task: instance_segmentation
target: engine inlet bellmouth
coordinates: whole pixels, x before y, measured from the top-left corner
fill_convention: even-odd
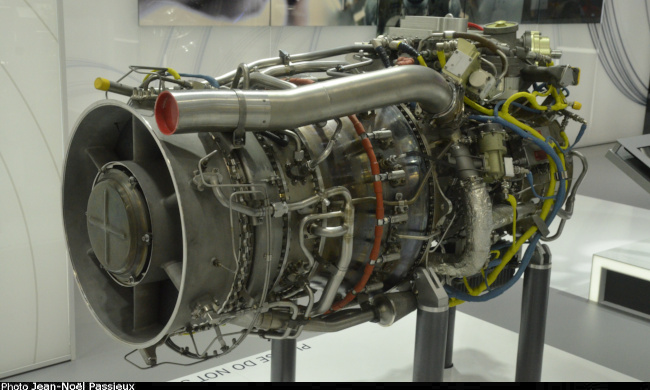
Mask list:
[[[171,135],[175,133],[178,125],[179,113],[178,105],[175,98],[168,90],[161,93],[156,101],[154,110],[156,121],[161,132],[166,135]]]

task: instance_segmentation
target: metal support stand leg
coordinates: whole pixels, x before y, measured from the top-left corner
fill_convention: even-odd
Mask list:
[[[445,362],[444,368],[448,369],[453,367],[453,352],[454,332],[455,328],[456,306],[449,308],[448,320],[447,333],[446,345]]]
[[[547,245],[542,245],[537,247],[529,265],[525,272],[522,299],[522,305],[515,381],[519,382],[528,381],[540,381],[541,377],[544,343],[550,281],[551,263],[551,253]]]
[[[271,351],[272,355],[271,362],[271,382],[295,382],[296,368],[297,339],[286,339],[278,340],[274,339],[272,342]]]
[[[423,267],[416,271],[416,280],[415,284],[418,305],[416,329],[413,378],[413,382],[441,382],[443,378],[447,337],[448,318],[449,312],[448,297],[436,275]]]

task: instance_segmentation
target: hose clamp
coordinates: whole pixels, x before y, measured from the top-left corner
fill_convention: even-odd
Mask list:
[[[545,264],[541,265],[535,264],[530,264],[529,263],[528,268],[540,270],[549,270],[553,267],[552,266],[551,264]]]
[[[239,105],[239,118],[237,128],[233,132],[233,147],[238,148],[245,146],[245,125],[247,114],[247,108],[246,99],[244,95],[241,90],[235,89],[233,90],[237,97]]]
[[[422,306],[418,306],[418,309],[425,312],[432,313],[443,313],[449,310],[449,308],[448,306],[444,307],[432,307]]]
[[[448,82],[448,86],[452,92],[452,98],[448,107],[443,111],[433,116],[432,119],[446,118],[452,114],[454,120],[461,112],[464,106],[463,101],[458,90],[456,85],[452,82]]]
[[[569,176],[568,171],[564,170],[565,171],[557,172],[555,174],[555,178],[557,181],[562,180],[568,180],[569,178]]]

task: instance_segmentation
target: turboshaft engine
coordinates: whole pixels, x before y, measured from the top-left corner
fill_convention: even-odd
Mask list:
[[[131,67],[131,72],[147,74],[141,86],[132,87],[98,78],[96,88],[130,97],[128,103],[107,99],[95,103],[80,116],[71,139],[65,164],[63,207],[66,234],[77,281],[94,316],[111,335],[141,351],[148,365],[156,364],[156,348],[163,343],[187,358],[206,359],[229,352],[251,333],[270,339],[296,338],[304,331],[332,332],[370,321],[389,326],[418,307],[415,275],[425,273],[447,290],[452,306],[466,301],[490,299],[513,284],[525,269],[539,240],[557,238],[570,214],[579,180],[571,180],[575,155],[564,131],[571,120],[587,123],[568,109],[580,107],[566,99],[566,88],[577,83],[580,70],[567,65],[553,66],[551,60],[559,56],[539,33],[527,32],[518,39],[516,23],[497,22],[486,26],[484,32],[467,32],[464,19],[430,18],[440,31],[451,23],[458,31],[413,33],[413,29],[395,28],[371,41],[324,51],[257,60],[219,77],[183,74],[169,68]],[[566,203],[557,234],[551,235],[548,226]],[[194,336],[211,333],[205,348],[198,348]],[[228,324],[238,337],[230,338],[219,328]],[[518,257],[524,242],[530,248]]]

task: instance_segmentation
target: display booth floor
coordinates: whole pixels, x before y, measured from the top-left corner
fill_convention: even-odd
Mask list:
[[[298,343],[296,381],[331,382],[404,382],[412,380],[416,315],[412,313],[392,326],[384,327],[368,323],[336,333],[320,335]],[[450,382],[505,382],[514,381],[518,334],[474,317],[458,312],[456,318],[456,326],[453,367],[445,370],[444,379]],[[632,381],[636,379],[550,346],[546,345],[544,353],[542,381],[594,382]],[[178,378],[174,381],[201,382],[242,381],[268,381],[271,375],[270,350],[252,356]]]

